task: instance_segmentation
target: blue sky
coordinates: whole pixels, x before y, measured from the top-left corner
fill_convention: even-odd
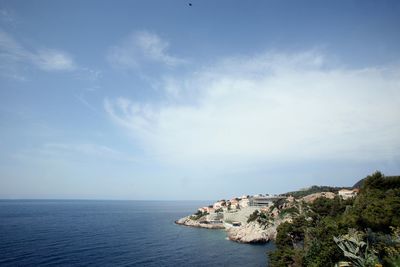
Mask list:
[[[217,199],[246,194],[265,193],[280,193],[317,184],[322,185],[349,186],[377,169],[390,176],[400,173],[400,18],[400,4],[396,1],[193,1],[153,1],[14,1],[0,1],[0,198],[167,199]]]

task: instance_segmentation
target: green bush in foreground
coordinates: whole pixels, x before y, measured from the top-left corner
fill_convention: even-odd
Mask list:
[[[345,201],[337,197],[333,199],[320,198],[308,206],[304,203],[303,210],[307,210],[294,218],[292,223],[285,222],[279,226],[276,241],[277,249],[269,254],[269,260],[270,266],[319,266],[323,267],[333,266],[340,261],[352,262],[354,266],[374,266],[378,263],[384,266],[400,266],[400,177],[384,177],[380,172],[376,172],[364,180],[360,193],[355,199]]]

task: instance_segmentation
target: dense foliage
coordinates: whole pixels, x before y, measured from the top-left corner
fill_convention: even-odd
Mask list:
[[[333,199],[319,198],[307,207],[306,211],[294,217],[292,223],[286,222],[279,226],[276,241],[277,249],[269,255],[270,266],[334,266],[340,261],[350,262],[355,266],[376,266],[376,264],[383,264],[383,266],[400,266],[400,177],[384,177],[379,171],[364,179],[359,195],[355,199],[345,200],[338,197]]]

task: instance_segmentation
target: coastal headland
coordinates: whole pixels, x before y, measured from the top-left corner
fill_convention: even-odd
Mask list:
[[[313,202],[318,198],[325,198],[332,199],[337,196],[344,199],[352,198],[357,195],[359,189],[339,188],[310,187],[306,189],[290,193],[279,195],[264,195],[260,194],[251,196],[246,195],[228,200],[223,199],[204,207],[199,207],[197,211],[193,214],[176,220],[175,223],[180,225],[210,229],[225,229],[229,240],[242,243],[265,243],[276,239],[278,226],[285,222],[292,222],[294,216],[305,213],[309,203]],[[328,191],[320,191],[326,189]]]

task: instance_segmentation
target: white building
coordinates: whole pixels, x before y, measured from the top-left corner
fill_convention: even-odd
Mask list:
[[[251,197],[249,203],[250,206],[268,206],[272,205],[274,201],[276,201],[280,199],[285,199],[287,198],[283,196],[279,196],[272,195],[268,196],[265,196]]]
[[[353,190],[346,189],[342,189],[338,191],[339,196],[343,198],[343,199],[347,199],[352,198],[356,196],[358,192],[358,189],[351,189]]]
[[[239,204],[240,208],[244,208],[249,206],[249,202],[250,202],[248,198],[242,198],[239,202]]]
[[[230,208],[231,210],[235,210],[239,208],[239,202],[238,200],[234,198],[235,199],[231,199],[230,202]]]
[[[202,207],[197,210],[202,213],[208,212],[208,207]]]
[[[217,201],[219,202],[215,202],[213,205],[213,208],[217,210],[218,209],[224,207],[222,206],[226,206],[226,202],[224,201]]]

